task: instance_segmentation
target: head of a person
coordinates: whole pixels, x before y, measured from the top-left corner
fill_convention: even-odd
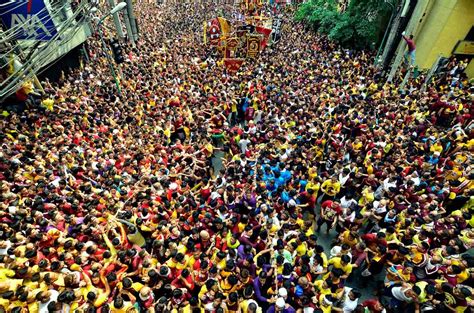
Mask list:
[[[284,298],[282,297],[278,297],[275,303],[275,312],[282,312],[285,308],[286,303]]]
[[[115,309],[122,309],[124,306],[124,301],[121,295],[117,296],[113,302],[113,306],[114,304]]]
[[[344,265],[348,265],[346,264],[350,263],[351,259],[349,255],[345,254],[341,256],[341,263]]]
[[[349,292],[348,296],[352,301],[356,301],[355,300],[360,298],[361,297],[361,293],[358,291],[354,289],[353,289]]]
[[[259,281],[263,284],[261,285],[265,284],[265,283],[267,279],[267,273],[265,271],[261,271],[259,274]]]

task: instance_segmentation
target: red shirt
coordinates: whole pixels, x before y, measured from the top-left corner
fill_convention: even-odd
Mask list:
[[[313,209],[315,207],[317,200],[316,196],[314,195],[309,194],[307,191],[304,191],[304,192],[300,194],[302,195],[305,202],[306,203],[308,204],[308,208],[311,209]]]
[[[387,246],[387,243],[385,239],[379,239],[377,238],[377,234],[373,233],[369,234],[365,234],[360,237],[363,239],[367,246],[372,247],[373,247],[376,245],[380,245]]]
[[[376,310],[375,308],[379,302],[378,300],[374,299],[370,299],[363,302],[362,305],[365,308],[367,308],[371,311],[369,312],[378,313],[383,311],[381,310]],[[380,305],[381,309],[382,308],[384,307]]]
[[[172,281],[171,285],[175,287],[176,288],[187,288],[187,287],[182,280],[181,276],[179,276]],[[193,279],[191,275],[189,275],[189,276],[185,278],[186,282],[192,286],[189,289],[191,292],[195,287]]]
[[[325,211],[330,210],[334,211],[337,215],[341,214],[342,212],[342,210],[340,206],[338,204],[336,207],[332,207],[332,206],[334,202],[331,200],[325,200],[321,205],[321,206]]]

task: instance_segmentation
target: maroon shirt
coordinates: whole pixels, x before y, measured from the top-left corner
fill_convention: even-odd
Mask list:
[[[416,47],[414,42],[415,41],[405,36],[403,36],[403,37],[407,44],[409,52],[415,51]]]

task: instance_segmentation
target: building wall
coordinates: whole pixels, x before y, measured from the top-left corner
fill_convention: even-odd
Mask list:
[[[474,58],[472,58],[468,66],[465,70],[466,71],[464,71],[469,78],[474,78]]]
[[[450,56],[453,49],[458,41],[464,39],[470,29],[474,24],[474,0],[431,0],[433,3],[421,30],[417,34],[415,40],[417,46],[416,55],[416,64],[422,68],[430,68],[436,60],[440,54],[446,57]]]

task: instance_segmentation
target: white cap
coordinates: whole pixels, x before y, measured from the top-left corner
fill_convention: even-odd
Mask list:
[[[281,297],[277,299],[275,305],[277,306],[275,307],[284,308],[285,304],[285,300]]]
[[[284,288],[279,288],[278,293],[279,296],[282,297],[286,297],[288,294],[286,289]]]

